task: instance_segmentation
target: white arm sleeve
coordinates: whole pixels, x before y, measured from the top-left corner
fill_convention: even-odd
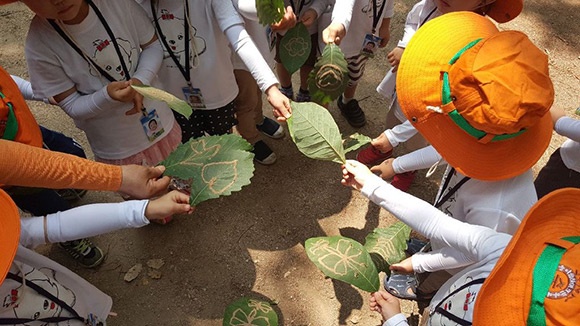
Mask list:
[[[12,78],[17,85],[20,91],[24,98],[24,99],[28,100],[43,101],[43,99],[34,95],[30,82],[20,77],[13,75],[11,75]]]
[[[440,154],[431,146],[428,146],[423,148],[404,155],[398,157],[394,159],[393,163],[393,168],[394,172],[398,174],[422,169],[431,168],[434,164],[438,163],[440,165],[446,163],[442,158]]]
[[[113,109],[122,102],[120,102],[115,100],[110,97],[107,91],[107,86],[104,86],[102,89],[91,94],[87,95],[81,95],[80,93],[76,92],[70,95],[57,104],[73,119],[86,119],[94,117],[102,111],[112,109]]]
[[[574,119],[570,117],[562,117],[557,120],[554,129],[557,133],[570,139],[577,142],[580,142],[580,120]]]
[[[144,216],[145,210],[148,200],[133,200],[120,203],[94,204],[77,207],[66,211],[47,215],[47,235],[50,243],[69,241],[98,235],[125,228],[137,228],[149,224],[148,219]],[[21,231],[20,244],[26,247],[32,248],[45,243],[44,228],[44,217],[21,218]]]
[[[144,48],[140,54],[137,68],[135,72],[132,77],[137,79],[141,81],[144,85],[150,85],[152,80],[155,78],[161,66],[163,59],[163,49],[161,44],[159,40],[157,40]]]
[[[383,131],[385,135],[393,147],[397,147],[400,143],[405,142],[417,134],[418,131],[412,125],[408,119],[402,123],[395,126],[394,128]]]
[[[404,30],[403,38],[398,42],[397,46],[405,49],[408,43],[417,30],[420,22],[420,14],[424,5],[424,0],[414,5],[407,15]]]
[[[384,322],[382,326],[407,326],[409,325],[406,318],[404,314],[400,313],[393,316]]]
[[[446,270],[454,268],[463,267],[474,263],[473,256],[467,255],[460,251],[452,247],[443,247],[443,248],[424,253],[417,253],[412,256],[412,263],[414,271],[418,273],[431,272],[442,270]]]
[[[352,17],[354,5],[355,5],[355,0],[336,0],[332,13],[332,23],[340,23],[344,25],[346,31],[348,31]]]

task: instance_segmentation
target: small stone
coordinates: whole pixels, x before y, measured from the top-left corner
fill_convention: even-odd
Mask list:
[[[147,266],[149,266],[149,267],[157,270],[157,269],[161,268],[164,264],[165,263],[163,259],[151,259],[147,261]]]
[[[146,274],[152,279],[160,279],[162,277],[162,273],[160,271],[156,270],[151,270]]]
[[[351,323],[354,324],[358,324],[360,320],[360,316],[353,316],[350,320]]]
[[[292,272],[288,271],[282,276],[285,278],[287,278],[291,273]]]
[[[130,268],[126,273],[124,277],[124,279],[126,282],[130,282],[137,278],[141,272],[143,268],[143,265],[139,263]]]

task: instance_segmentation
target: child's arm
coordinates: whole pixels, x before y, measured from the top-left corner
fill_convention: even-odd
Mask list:
[[[66,211],[39,217],[21,218],[21,233],[20,242],[23,246],[31,248],[46,243],[64,242],[103,234],[125,228],[137,228],[149,224],[149,220],[163,218],[169,215],[191,213],[194,209],[188,204],[189,196],[178,191],[174,191],[152,201],[144,200],[138,201],[134,200],[120,203],[96,204],[81,206]]]
[[[395,174],[399,174],[407,172],[430,168],[436,164],[439,165],[446,163],[435,149],[431,146],[426,147],[393,159],[391,158],[386,160],[379,165],[372,167],[371,171],[378,173],[380,177],[386,180],[393,178]]]
[[[12,75],[11,76],[12,78],[17,85],[24,98],[24,99],[28,100],[37,101],[42,101],[48,104],[53,104],[47,99],[45,99],[38,96],[35,96],[31,86],[30,82],[18,76]]]
[[[580,142],[580,120],[565,116],[565,114],[554,118],[554,129],[557,133],[570,139],[577,142]],[[551,109],[554,110],[554,108]]]
[[[388,43],[390,39],[390,25],[391,19],[390,17],[388,18],[384,18],[382,21],[381,26],[379,30],[379,36],[381,39],[379,46],[381,48],[385,47]]]

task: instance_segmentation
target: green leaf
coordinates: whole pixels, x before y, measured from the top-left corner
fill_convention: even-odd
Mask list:
[[[232,303],[226,308],[223,320],[223,326],[233,326],[237,325],[242,326],[278,326],[278,317],[275,311],[268,302],[254,299],[242,298]]]
[[[191,190],[190,205],[196,205],[206,200],[229,195],[234,191],[238,191],[244,186],[249,184],[254,170],[252,147],[247,141],[237,135],[229,134],[218,136],[209,136],[192,139],[186,143],[180,145],[160,164],[165,166],[166,170],[164,174],[184,180],[191,184]]]
[[[307,102],[305,103],[291,102],[292,113],[291,117],[287,120],[288,126],[292,139],[300,151],[305,155],[310,158],[335,162],[341,164],[345,164],[346,160],[341,137],[338,127],[328,110],[314,103]]]
[[[309,73],[308,86],[312,100],[317,103],[324,105],[331,102],[339,97],[344,91],[348,83],[349,78],[348,75],[347,62],[342,52],[338,46],[333,43],[329,43],[325,47],[322,53],[315,64],[314,69]]]
[[[371,138],[365,135],[359,134],[360,133],[355,133],[343,140],[343,145],[345,153],[348,153],[357,149],[371,142]]]
[[[255,4],[256,6],[259,23],[265,26],[277,23],[277,22],[281,21],[284,15],[284,0],[256,0]]]
[[[305,245],[306,252],[310,260],[327,276],[350,284],[362,290],[369,292],[374,292],[379,290],[380,283],[377,270],[369,254],[363,246],[354,240],[340,236],[334,236],[330,237],[319,237],[306,240]]]
[[[279,54],[281,62],[288,72],[292,74],[301,68],[309,57],[312,47],[310,35],[307,29],[303,23],[298,23],[292,28],[288,30],[281,40],[279,48],[280,52]]]
[[[165,102],[173,110],[187,118],[191,116],[192,112],[192,108],[188,103],[165,91],[154,87],[143,85],[144,86],[131,85],[132,88],[142,95],[148,98]]]
[[[386,228],[377,228],[366,237],[364,246],[374,259],[373,260],[377,266],[377,270],[389,273],[389,266],[406,258],[405,250],[407,247],[406,240],[410,237],[411,228],[405,224],[399,221]]]

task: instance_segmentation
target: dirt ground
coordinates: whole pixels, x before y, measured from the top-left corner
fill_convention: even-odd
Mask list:
[[[368,295],[346,284],[325,278],[307,258],[303,245],[307,238],[328,235],[344,235],[360,241],[374,228],[388,226],[395,219],[356,192],[340,186],[340,170],[337,164],[310,160],[299,153],[288,136],[278,141],[267,141],[278,155],[278,162],[271,167],[257,166],[251,184],[231,196],[201,203],[193,216],[180,216],[167,226],[154,225],[140,229],[123,230],[94,238],[95,242],[108,253],[105,263],[96,270],[83,269],[72,261],[55,246],[41,247],[40,251],[73,270],[110,295],[114,301],[113,309],[118,315],[108,319],[109,325],[221,325],[223,312],[227,305],[242,296],[274,301],[282,325],[380,325],[380,316],[368,310]],[[510,24],[502,24],[499,28],[522,30],[549,55],[551,72],[556,92],[555,105],[563,107],[571,114],[579,106],[580,58],[580,2],[576,0],[527,0],[522,14]],[[28,77],[23,51],[24,40],[32,15],[22,3],[0,7],[0,64],[11,73]],[[387,69],[385,48],[380,55],[369,63],[357,96],[367,114],[368,124],[358,131],[371,137],[380,134],[384,125],[385,103],[374,91]],[[90,151],[83,134],[59,108],[37,103],[30,104],[40,124],[73,136]],[[401,36],[405,17],[415,0],[398,0],[391,26],[392,36],[387,49],[392,48]],[[409,192],[430,201],[437,190],[439,175],[426,179],[423,172]],[[116,193],[89,192],[78,204],[122,201]],[[122,278],[128,269],[139,263],[146,266],[140,276],[130,284]],[[147,275],[151,269],[145,265],[151,259],[163,259],[165,264],[159,269],[161,276],[158,280]],[[564,139],[555,136],[550,147],[535,169],[542,166]],[[331,111],[344,135],[355,132],[332,107]],[[405,301],[404,308],[414,325],[419,320],[414,304]]]

